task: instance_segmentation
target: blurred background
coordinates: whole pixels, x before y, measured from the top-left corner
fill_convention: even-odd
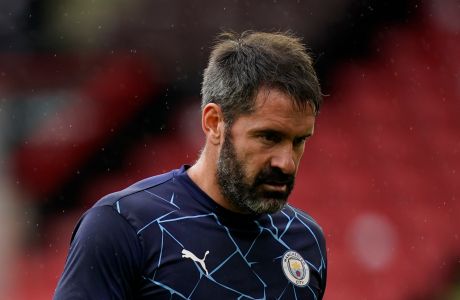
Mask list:
[[[326,0],[220,1],[138,0],[1,0],[0,10],[0,299],[50,299],[63,267],[73,227],[81,214],[102,196],[144,178],[194,161],[204,140],[199,121],[200,82],[214,36],[222,30],[290,30],[302,37],[313,53],[325,96],[325,102],[313,137],[307,147],[291,202],[310,213],[322,226],[327,238],[329,266],[326,300],[370,299],[445,300],[460,299],[460,4],[459,0],[393,1]]]

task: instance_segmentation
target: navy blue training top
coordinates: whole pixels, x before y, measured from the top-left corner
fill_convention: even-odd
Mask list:
[[[317,299],[322,299],[326,283],[326,253],[323,233],[315,221],[305,213],[288,205],[278,213],[255,216],[249,216],[231,212],[218,205],[189,178],[186,172],[187,165],[179,169],[143,180],[121,191],[105,196],[83,215],[75,228],[64,270],[54,296],[54,300],[89,299]]]

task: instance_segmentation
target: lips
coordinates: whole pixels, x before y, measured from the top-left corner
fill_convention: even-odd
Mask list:
[[[283,173],[280,169],[276,168],[266,168],[261,171],[256,178],[253,186],[259,186],[264,194],[273,196],[274,197],[285,197],[289,194],[292,189],[294,182],[294,175],[288,174]]]
[[[286,175],[281,178],[267,178],[262,182],[263,184],[276,185],[288,185],[292,183],[293,181],[293,177],[288,175]],[[282,177],[281,176],[277,176],[280,177]],[[274,177],[273,175],[272,177]]]
[[[287,186],[286,184],[270,183],[265,183],[263,184],[264,188],[268,191],[275,192],[286,192],[287,190]]]

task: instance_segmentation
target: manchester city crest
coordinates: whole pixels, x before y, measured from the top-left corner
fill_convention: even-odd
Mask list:
[[[300,254],[295,251],[291,250],[286,252],[283,256],[282,261],[282,268],[284,273],[288,280],[297,286],[302,287],[306,286],[309,282],[310,274],[309,268],[307,264]]]

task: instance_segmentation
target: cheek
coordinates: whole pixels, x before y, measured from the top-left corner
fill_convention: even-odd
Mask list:
[[[302,158],[304,151],[304,146],[302,146],[299,150],[295,152],[294,157],[294,159],[296,167],[298,167]]]
[[[234,143],[233,143],[237,158],[244,170],[246,178],[253,178],[258,175],[259,172],[268,165],[270,165],[270,158],[272,154],[269,149],[266,149],[263,144],[261,144],[259,140],[254,138],[242,138],[234,137]]]
[[[247,177],[252,178],[258,175],[259,172],[269,164],[269,156],[259,150],[254,151],[254,149],[246,149],[246,151],[240,153],[239,160],[243,167],[245,171]]]

